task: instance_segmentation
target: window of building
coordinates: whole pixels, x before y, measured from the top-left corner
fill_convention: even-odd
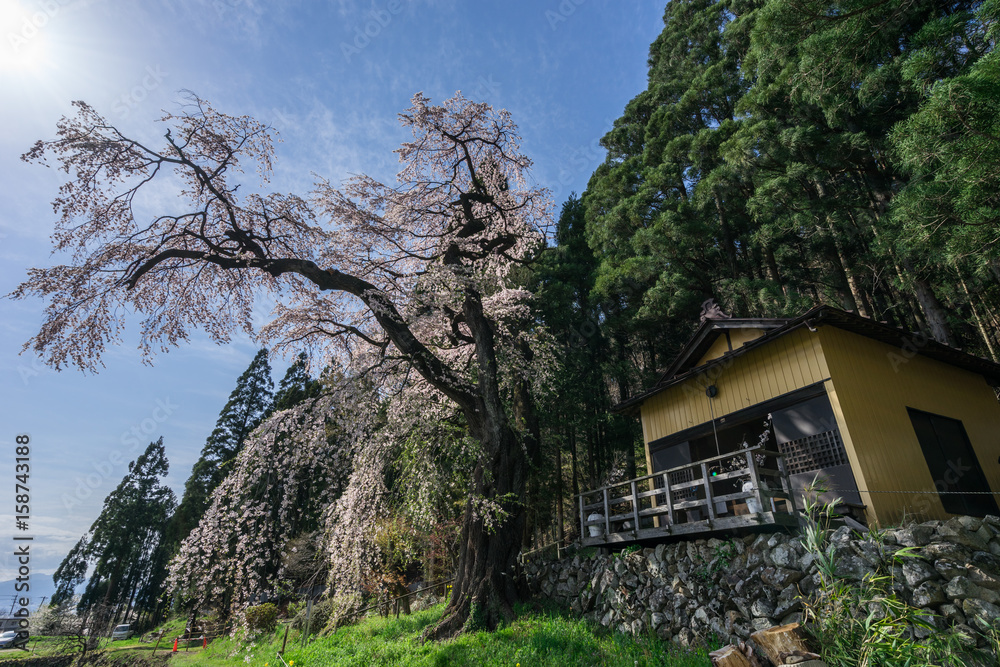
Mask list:
[[[1000,514],[995,497],[989,494],[991,490],[962,422],[951,418],[914,409],[906,408],[945,511],[955,514],[962,514],[982,517],[988,514]]]

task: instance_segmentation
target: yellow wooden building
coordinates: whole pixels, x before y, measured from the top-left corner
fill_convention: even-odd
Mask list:
[[[1000,407],[994,387],[1000,385],[1000,365],[942,345],[922,335],[909,333],[832,307],[820,306],[792,320],[708,317],[654,388],[618,406],[619,410],[637,411],[641,417],[649,474],[632,487],[634,528],[640,528],[644,512],[654,515],[664,503],[663,487],[697,487],[698,461],[708,461],[704,475],[718,475],[722,456],[754,447],[780,452],[782,473],[800,510],[802,489],[819,473],[827,479],[831,489],[871,525],[893,525],[907,518],[945,518],[957,514],[1000,514],[993,492],[1000,491]],[[726,525],[727,517],[742,513],[735,494],[704,484],[710,500],[682,521],[670,513],[671,523],[709,518],[708,526]],[[598,514],[615,517],[614,506]],[[657,515],[656,528],[667,523]],[[607,533],[615,532],[609,519]]]

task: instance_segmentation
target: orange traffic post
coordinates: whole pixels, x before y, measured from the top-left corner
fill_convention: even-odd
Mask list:
[[[207,648],[207,636],[204,636],[203,634],[203,648]]]
[[[174,643],[173,647],[172,652],[178,652],[178,640],[176,637]]]

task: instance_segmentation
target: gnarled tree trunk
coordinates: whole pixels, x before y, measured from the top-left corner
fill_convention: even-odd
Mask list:
[[[434,639],[445,639],[465,630],[492,630],[502,621],[513,619],[513,606],[520,598],[519,572],[517,564],[525,518],[522,501],[526,486],[528,464],[525,450],[521,447],[516,433],[505,424],[482,424],[472,432],[483,443],[484,457],[474,474],[473,497],[467,502],[462,529],[459,562],[451,598],[441,622],[425,636]],[[500,509],[505,515],[497,516],[495,509]],[[496,503],[492,508],[484,505]]]

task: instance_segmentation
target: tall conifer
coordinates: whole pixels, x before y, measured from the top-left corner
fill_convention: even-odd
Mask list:
[[[162,438],[149,444],[145,452],[129,465],[129,472],[106,499],[101,514],[60,565],[54,576],[57,591],[52,604],[56,604],[72,597],[77,586],[85,580],[87,569],[93,568],[78,606],[81,611],[99,605],[114,611],[116,618],[122,618],[132,607],[153,605],[160,594],[165,573],[159,553],[168,519],[175,508],[175,494],[161,482],[169,470]]]
[[[175,546],[196,526],[208,505],[210,495],[230,471],[229,465],[236,457],[250,433],[257,427],[272,409],[273,395],[273,383],[266,350],[261,349],[238,379],[236,386],[221,412],[215,428],[209,436],[185,486],[184,494],[173,519],[170,531],[170,542]]]

